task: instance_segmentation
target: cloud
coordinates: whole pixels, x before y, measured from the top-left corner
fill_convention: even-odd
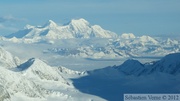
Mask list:
[[[22,21],[26,21],[26,19],[22,18],[16,18],[10,15],[6,16],[0,16],[0,23],[11,22]]]
[[[20,29],[22,23],[24,23],[28,21],[27,19],[21,18],[17,18],[13,16],[9,15],[7,16],[0,16],[0,31],[1,35],[4,34],[4,35],[7,34],[12,33],[18,30],[19,29]]]
[[[3,30],[15,31],[19,30],[17,28],[13,27],[8,27],[2,24],[0,24],[0,29]]]
[[[0,23],[11,21],[16,21],[17,19],[12,16],[2,16],[4,17],[0,17]]]

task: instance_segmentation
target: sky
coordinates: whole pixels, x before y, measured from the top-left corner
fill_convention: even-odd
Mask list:
[[[0,2],[0,35],[7,35],[17,31],[24,28],[24,26],[28,24],[36,26],[45,24],[48,20],[52,20],[60,25],[68,22],[72,19],[84,18],[92,25],[96,24],[107,30],[113,31],[118,34],[127,33],[133,33],[138,36],[142,35],[159,36],[180,36],[180,0],[5,0]]]

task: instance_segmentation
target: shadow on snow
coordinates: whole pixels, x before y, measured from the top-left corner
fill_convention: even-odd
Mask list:
[[[174,76],[167,74],[157,73],[149,75],[137,76],[128,75],[124,75],[113,68],[111,67],[106,67],[106,68],[90,71],[88,71],[88,75],[80,78],[72,79],[73,83],[74,86],[80,91],[84,93],[85,93],[101,97],[102,98],[109,101],[123,101],[123,94],[143,94],[141,93],[147,94],[151,94],[174,93],[180,93],[180,88],[179,83],[180,85],[180,80],[178,79],[180,76]]]

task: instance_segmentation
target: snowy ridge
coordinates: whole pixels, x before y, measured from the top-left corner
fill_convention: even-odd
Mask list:
[[[173,53],[175,54],[170,54],[166,56],[159,61],[156,62],[153,66],[152,70],[150,72],[158,71],[161,72],[168,73],[174,75],[176,75],[180,73],[180,53]]]
[[[18,73],[11,71],[1,67],[0,70],[1,71],[0,78],[0,84],[4,86],[2,87],[5,88],[8,92],[6,94],[16,94],[14,93],[19,92],[25,94],[26,96],[33,97],[42,97],[45,92],[41,87],[33,82],[28,80],[28,79],[23,77],[23,76]],[[7,96],[9,95],[5,95]]]
[[[117,69],[122,72],[126,74],[127,75],[140,75],[141,73],[141,71],[142,73],[145,68],[144,65],[139,62],[140,61],[134,60],[128,60],[126,61],[119,67]]]
[[[180,62],[179,57],[180,59],[180,53],[173,53],[175,54],[170,54],[166,56],[160,60],[155,62],[142,64],[139,61],[135,60],[129,60],[125,61],[122,65],[115,67],[113,68],[115,68],[121,72],[127,75],[134,75],[138,76],[143,75],[147,75],[158,72],[165,73],[173,75],[176,75],[180,73]]]
[[[0,48],[0,66],[4,67],[9,68],[17,67],[20,63],[20,59],[19,58],[14,56],[10,53],[5,50],[1,47]]]
[[[59,69],[59,71],[63,73],[71,75],[74,74],[81,75],[85,75],[86,74],[85,70],[84,72],[76,71],[69,69],[61,66],[57,68]]]
[[[58,69],[54,67],[55,68],[51,67],[42,61],[38,59],[32,58],[30,59],[26,62],[17,67],[19,71],[20,71],[24,74],[23,75],[28,77],[29,78],[36,78],[49,80],[60,81],[63,83],[67,84],[69,83],[64,80],[64,79],[59,73]]]

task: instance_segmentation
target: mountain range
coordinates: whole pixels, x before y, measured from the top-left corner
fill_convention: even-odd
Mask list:
[[[98,25],[95,25],[91,26],[89,22],[82,18],[80,19],[74,19],[69,22],[69,23],[62,25],[61,26],[55,23],[54,21],[50,20],[44,25],[42,26],[33,26],[29,25],[25,26],[25,28],[19,31],[14,33],[7,36],[5,37],[9,38],[13,38],[14,37],[19,38],[36,39],[42,38],[49,39],[61,39],[78,38],[96,38],[94,37],[101,38],[113,38],[117,36],[115,33],[107,30],[105,30]]]
[[[120,35],[102,28],[98,25],[92,25],[87,21],[85,19],[81,18],[82,19],[73,19],[69,22],[65,24],[61,25],[56,24],[54,21],[50,20],[45,24],[41,26],[34,26],[28,25],[24,27],[25,28],[21,30],[4,37],[1,37],[0,40],[5,41],[16,43],[35,44],[52,44],[53,47],[48,47],[42,52],[50,54],[54,53],[61,56],[68,56],[88,58],[114,58],[143,57],[161,57],[167,54],[179,52],[180,50],[180,44],[179,40],[170,39],[170,38],[165,39],[158,37],[151,37],[146,35],[140,36],[136,36],[132,33],[124,33]]]

